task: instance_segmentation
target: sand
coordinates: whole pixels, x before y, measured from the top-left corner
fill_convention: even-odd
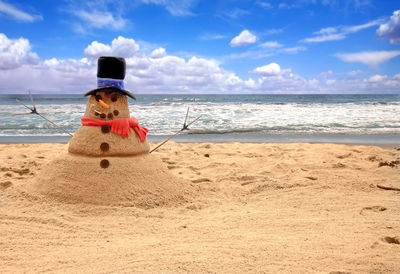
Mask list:
[[[107,273],[111,272],[174,273],[180,272],[259,273],[400,273],[400,150],[395,148],[387,149],[371,146],[356,146],[325,144],[271,144],[215,143],[181,144],[170,142],[152,155],[159,158],[168,169],[181,180],[196,185],[199,191],[184,203],[174,204],[162,204],[148,208],[133,206],[104,206],[75,203],[66,203],[44,197],[30,191],[30,187],[43,166],[68,151],[67,144],[34,144],[0,145],[0,268],[2,273],[37,272],[74,272]]]
[[[137,207],[146,209],[163,206],[173,206],[188,203],[201,189],[194,183],[180,179],[172,174],[159,158],[149,153],[126,157],[106,157],[109,164],[108,168],[102,168],[99,164],[104,157],[90,157],[68,153],[64,153],[43,166],[30,184],[21,190],[30,195],[37,196],[38,194],[48,199],[64,203],[80,204],[78,203],[108,206],[120,206]]]

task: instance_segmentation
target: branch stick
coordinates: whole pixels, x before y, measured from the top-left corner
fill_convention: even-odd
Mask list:
[[[188,115],[189,111],[189,107],[188,106],[187,111],[185,118],[183,127],[185,128],[186,127],[187,128],[186,122],[187,122]]]
[[[148,153],[151,153],[163,145],[171,139],[181,133],[184,129],[184,128],[178,131],[173,135],[168,138],[153,149]],[[192,124],[196,121],[201,117],[201,115],[199,116],[187,125],[188,126]]]
[[[400,188],[387,186],[382,185],[378,184],[377,183],[377,187],[382,189],[387,190],[400,191]]]
[[[32,95],[30,90],[28,90],[29,96],[32,103],[34,110],[36,108],[34,103]]]
[[[31,112],[35,114],[36,114],[44,119],[50,123],[63,131],[68,134],[72,137],[73,135],[69,132],[63,128],[59,126],[42,115],[36,112]],[[21,104],[26,108],[32,111],[34,111],[29,107],[27,106],[19,100],[17,98],[16,100],[17,102]]]
[[[23,105],[23,106],[31,111],[32,111],[32,109],[19,100],[17,98],[16,100],[17,102]]]
[[[69,132],[60,126],[59,126],[42,115],[38,113],[35,113],[50,123],[63,131],[72,137],[74,136]]]

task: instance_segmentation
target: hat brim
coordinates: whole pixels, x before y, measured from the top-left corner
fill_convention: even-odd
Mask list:
[[[129,91],[123,90],[110,86],[111,87],[103,87],[91,90],[92,91],[87,92],[84,96],[95,95],[97,91],[98,92],[108,89],[110,89],[114,90],[131,98],[135,100],[136,100],[136,97],[131,93]]]

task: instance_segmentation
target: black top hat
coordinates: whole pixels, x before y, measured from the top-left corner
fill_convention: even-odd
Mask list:
[[[128,91],[124,90],[124,85],[123,81],[125,77],[126,66],[125,59],[120,57],[102,56],[98,58],[97,84],[98,85],[97,89],[94,89],[86,93],[85,96],[91,95],[95,95],[99,91],[107,89],[114,89],[119,92],[130,97],[135,100],[136,100],[135,96]]]

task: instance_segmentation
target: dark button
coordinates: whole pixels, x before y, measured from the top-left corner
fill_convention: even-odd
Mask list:
[[[105,133],[109,133],[111,130],[111,126],[107,125],[102,125],[101,128],[102,132]]]
[[[107,117],[110,119],[112,119],[113,118],[113,114],[112,113],[108,113]]]
[[[100,116],[100,118],[104,119],[105,117],[106,119],[106,114],[105,113],[101,113]]]
[[[100,146],[100,148],[103,152],[104,150],[104,152],[109,150],[109,144],[107,143],[102,143]]]
[[[113,112],[115,116],[119,115],[119,111],[118,110],[114,110]]]
[[[103,168],[108,168],[109,166],[109,161],[105,159],[103,159],[102,161],[101,159],[100,166]]]
[[[100,114],[96,111],[95,114],[97,116]]]

